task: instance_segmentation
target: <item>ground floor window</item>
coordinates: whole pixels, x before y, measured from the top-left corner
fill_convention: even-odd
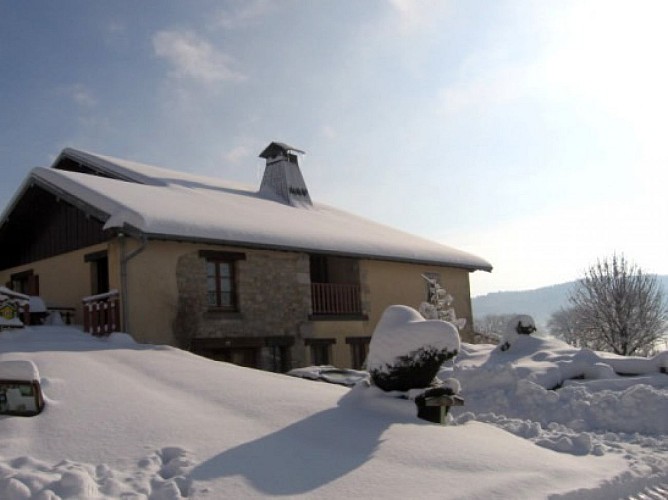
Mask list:
[[[294,343],[294,337],[290,336],[278,336],[274,337],[265,337],[266,346],[264,350],[266,354],[262,369],[263,368],[276,373],[284,373],[292,369],[292,360],[291,349]]]
[[[294,344],[294,336],[262,336],[254,337],[235,336],[231,337],[192,338],[191,350],[196,353],[214,360],[232,363],[236,365],[282,373],[289,371],[292,367],[292,356],[291,349]]]
[[[26,295],[35,296],[39,296],[39,276],[31,270],[21,272],[10,275],[9,288],[18,293]]]
[[[204,356],[217,361],[221,361],[251,368],[258,368],[259,366],[258,360],[259,358],[260,349],[255,347],[232,347],[228,348],[216,348],[203,350],[198,353]]]
[[[371,337],[369,336],[365,336],[361,337],[346,337],[346,343],[350,346],[351,366],[354,369],[359,370],[363,369],[368,353],[369,345]]]
[[[305,339],[305,344],[309,347],[310,359],[310,363],[315,366],[332,365],[332,345],[336,343],[336,339],[330,338],[319,338],[317,339]]]

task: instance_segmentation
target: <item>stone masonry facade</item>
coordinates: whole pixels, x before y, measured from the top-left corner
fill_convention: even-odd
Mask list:
[[[174,333],[180,345],[187,348],[193,339],[242,338],[273,338],[292,337],[294,344],[291,350],[292,362],[297,365],[303,361],[305,355],[301,331],[307,327],[311,304],[310,287],[309,256],[305,253],[233,248],[220,248],[215,250],[242,253],[245,258],[235,261],[239,311],[234,313],[210,310],[207,304],[206,260],[197,250],[183,255],[177,261],[178,310],[174,326]]]

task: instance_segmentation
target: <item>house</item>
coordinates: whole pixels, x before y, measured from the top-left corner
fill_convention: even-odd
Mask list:
[[[313,201],[299,166],[300,150],[274,141],[259,155],[267,161],[260,189],[68,148],[62,151],[50,168],[34,168],[0,216],[0,282],[19,293],[41,296],[50,308],[73,312],[73,323],[84,324],[92,333],[114,330],[128,331],[140,342],[176,345],[211,358],[276,371],[313,364],[332,364],[342,367],[361,368],[374,327],[386,307],[393,304],[417,306],[426,299],[427,288],[422,274],[435,278],[454,296],[457,315],[468,320],[461,337],[472,338],[469,273],[478,270],[491,271],[491,265],[480,257],[415,236]]]

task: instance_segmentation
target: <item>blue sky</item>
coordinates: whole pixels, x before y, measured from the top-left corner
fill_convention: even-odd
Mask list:
[[[502,290],[528,289],[575,279],[598,258],[621,252],[648,272],[668,274],[668,203],[666,199],[668,72],[666,61],[668,3],[661,1],[403,1],[292,0],[116,2],[0,0],[0,158],[1,164],[0,207],[5,207],[32,166],[48,166],[65,146],[257,185],[263,162],[257,156],[272,139],[286,142],[307,152],[302,171],[314,199],[485,257],[495,266],[492,274],[476,272],[471,276],[473,295]]]

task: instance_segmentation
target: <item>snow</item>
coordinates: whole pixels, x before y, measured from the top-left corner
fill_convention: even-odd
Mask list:
[[[0,301],[11,299],[16,300],[19,304],[24,305],[30,301],[30,297],[26,295],[16,292],[4,286],[0,286]]]
[[[29,360],[38,367],[46,400],[45,410],[37,417],[0,416],[0,498],[10,500],[25,498],[247,498],[270,497],[336,499],[355,495],[367,498],[541,498],[598,499],[634,497],[659,498],[668,491],[667,375],[656,371],[657,360],[638,365],[643,372],[632,385],[629,377],[562,380],[562,388],[550,391],[546,386],[573,373],[568,364],[608,363],[605,356],[574,349],[556,341],[525,336],[504,352],[493,346],[463,344],[455,365],[444,368],[442,376],[460,379],[466,406],[455,410],[452,425],[441,426],[418,420],[414,403],[388,394],[363,382],[350,389],[208,360],[171,347],[137,344],[127,334],[117,333],[106,339],[92,337],[70,327],[41,326],[0,332],[0,361]]]
[[[10,360],[8,361],[0,361],[0,380],[34,381],[35,380],[39,381],[39,371],[33,362],[25,360]]]
[[[291,206],[263,197],[261,193],[246,186],[226,183],[221,180],[188,174],[66,148],[63,153],[111,175],[121,176],[127,181],[49,168],[34,168],[19,194],[33,181],[57,193],[66,193],[81,203],[105,214],[105,228],[133,228],[150,236],[287,249],[301,251],[319,251],[363,257],[387,258],[396,260],[454,266],[469,269],[491,270],[491,264],[480,257],[357,216],[323,204]],[[21,195],[17,195],[0,219],[0,225],[8,216]]]

